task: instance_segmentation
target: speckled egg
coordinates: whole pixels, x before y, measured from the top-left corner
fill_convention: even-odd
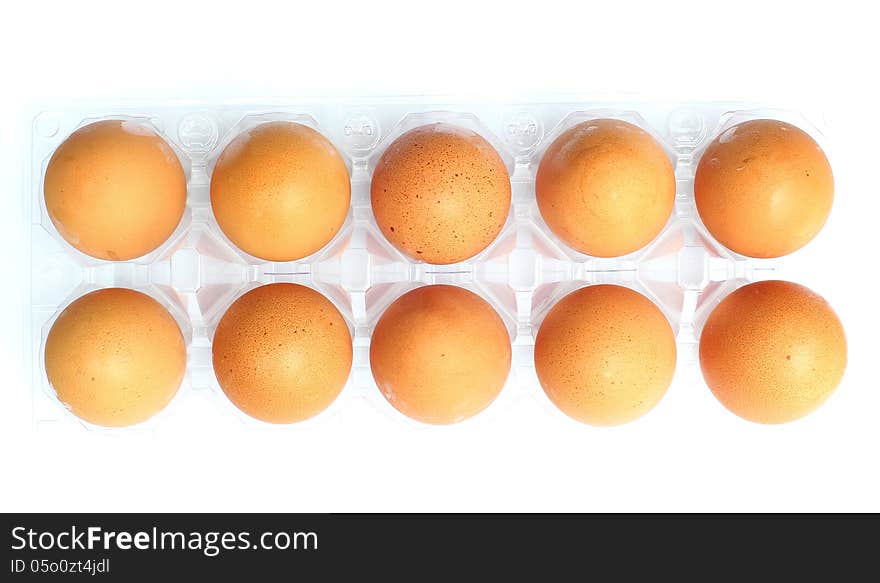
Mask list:
[[[211,205],[218,225],[233,244],[252,256],[269,261],[295,261],[313,254],[330,242],[344,224],[350,204],[350,178],[343,159],[330,141],[316,130],[294,122],[279,121],[264,123],[241,133],[223,150],[213,170],[211,181]]]
[[[824,403],[841,381],[847,363],[847,346],[842,323],[825,300],[804,286],[784,281],[764,281],[743,286],[729,295],[712,311],[703,328],[700,340],[700,364],[706,382],[719,401],[732,412],[748,420],[768,424],[783,423],[803,417]]]
[[[669,322],[657,306],[642,294],[624,287],[613,285],[592,285],[571,293],[558,302],[548,313],[540,326],[535,345],[535,366],[539,381],[550,400],[562,411],[578,421],[601,426],[622,424],[641,417],[659,402],[671,383],[676,365],[676,347],[674,334]]]
[[[482,136],[468,129],[444,123],[435,123],[410,130],[395,140],[381,156],[374,171],[371,187],[372,208],[378,225],[385,236],[392,244],[413,259],[433,264],[451,264],[471,258],[486,248],[498,235],[506,221],[510,209],[511,190],[508,172],[499,154]]]
[[[228,309],[218,324],[213,341],[213,367],[221,389],[238,408],[256,419],[277,424],[298,422],[312,417],[327,408],[341,392],[348,378],[352,363],[352,342],[349,329],[342,315],[328,299],[313,289],[298,284],[276,283],[257,287],[238,298]]]
[[[133,425],[147,420],[166,407],[178,390],[184,376],[186,364],[186,348],[181,331],[175,320],[159,302],[144,293],[124,288],[109,288],[95,291],[82,296],[65,308],[54,322],[46,340],[44,357],[46,374],[60,401],[78,417],[93,424],[114,427]]]
[[[47,212],[58,233],[75,248],[88,255],[104,260],[123,261],[143,256],[157,248],[171,236],[180,222],[185,209],[187,192],[185,172],[175,152],[157,133],[141,122],[134,120],[107,120],[90,124],[75,131],[55,151],[47,166],[43,188]]]
[[[818,144],[804,131],[790,124],[774,120],[762,119],[741,123],[726,130],[709,145],[701,157],[696,171],[694,189],[697,208],[703,222],[714,237],[729,249],[746,256],[762,258],[780,257],[803,247],[819,233],[830,213],[834,194],[834,183],[830,164]]]
[[[536,196],[540,213],[550,229],[567,245],[584,254],[599,257],[617,257],[637,251],[656,238],[669,220],[675,201],[676,185],[672,163],[664,150],[647,132],[635,125],[615,119],[597,119],[581,123],[565,131],[551,143],[541,158],[536,177]]]
[[[418,288],[403,295],[387,308],[379,320],[371,339],[370,360],[373,375],[381,392],[394,407],[409,417],[422,422],[436,424],[450,424],[472,417],[487,407],[501,391],[508,377],[511,361],[510,335],[500,317],[487,302],[472,292],[456,286],[444,285],[431,285]]]

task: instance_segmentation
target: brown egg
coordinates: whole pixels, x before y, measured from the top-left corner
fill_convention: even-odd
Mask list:
[[[565,243],[579,252],[598,257],[614,257],[629,254],[645,246],[659,234],[669,220],[674,205],[676,186],[672,164],[662,147],[646,132],[637,126],[614,119],[598,119],[581,123],[562,133],[548,148],[541,159],[536,178],[536,196],[540,213],[550,229]]]
[[[827,218],[832,205],[834,188],[832,172],[825,154],[810,136],[795,126],[775,120],[755,120],[742,123],[727,129],[708,146],[701,158],[696,173],[694,186],[697,208],[704,225],[720,243],[735,252],[751,257],[768,258],[786,255],[804,246],[819,233]]]
[[[803,286],[783,281],[764,281],[743,286],[726,297],[711,313],[702,331],[700,342],[700,361],[703,375],[709,387],[722,404],[740,417],[760,423],[782,423],[798,419],[820,406],[838,386],[846,367],[847,349],[843,327],[833,310],[823,298]]]
[[[387,400],[402,413],[421,422],[436,424],[450,424],[469,418],[486,408],[500,393],[508,377],[511,361],[511,350],[509,334],[500,317],[487,302],[472,292],[456,286],[432,285],[418,288],[403,295],[387,308],[378,322],[371,340],[370,361],[373,375],[380,390]]]
[[[638,292],[617,285],[592,285],[573,292],[562,299],[550,310],[540,327],[535,344],[535,363],[537,375],[546,394],[557,407],[572,418],[585,423],[602,426],[622,424],[641,417],[659,402],[671,383],[676,365],[676,347],[674,333],[667,319],[655,304]]]
[[[160,303],[146,294],[123,288],[109,288],[95,291],[78,298],[63,310],[52,326],[45,344],[45,367],[47,376],[60,401],[81,419],[102,426],[128,426],[147,420],[165,407],[177,392],[184,376],[186,364],[186,349],[181,331],[174,319]]]
[[[497,237],[506,221],[510,207],[511,189],[507,170],[500,156],[490,143],[474,131],[443,123],[436,123],[411,130],[396,139],[381,156],[374,171],[371,187],[372,208],[378,225],[385,236],[393,245],[412,258],[432,264],[450,264],[469,259],[483,250]]]
[[[56,150],[47,167],[44,183],[44,197],[49,217],[61,236],[78,250],[96,258],[115,261],[124,261],[142,256],[157,248],[171,236],[182,218],[186,203],[186,178],[182,166],[173,149],[154,131],[136,121],[109,120],[92,123],[74,132]]]
[[[331,142],[317,131],[297,123],[281,121],[262,124],[240,134],[223,150],[214,168],[211,181],[211,203],[218,225],[233,244],[252,256],[269,261],[292,261],[304,258],[320,250],[338,233],[346,218],[350,201],[350,181],[348,171],[342,158]]]
[[[257,287],[235,300],[220,321],[213,338],[213,367],[220,386],[230,400],[245,413],[257,419],[271,423],[291,423],[305,420],[323,411],[337,398],[347,381],[352,363],[352,340],[346,321],[332,303],[320,293],[302,285],[286,283],[276,283]]]

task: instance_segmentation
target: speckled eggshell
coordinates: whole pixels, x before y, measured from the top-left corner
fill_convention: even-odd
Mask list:
[[[472,292],[456,286],[432,285],[418,288],[403,295],[387,308],[378,322],[371,340],[370,361],[373,375],[381,392],[394,407],[409,417],[422,422],[434,424],[450,424],[472,417],[487,407],[501,391],[508,377],[511,361],[511,350],[509,334],[500,317],[487,302]]]
[[[313,417],[328,407],[341,392],[348,378],[352,363],[352,340],[346,321],[333,304],[320,293],[302,285],[287,283],[276,283],[257,287],[237,299],[228,309],[218,324],[213,341],[213,366],[220,387],[231,401],[246,414],[266,422],[280,424],[293,423]]]
[[[55,151],[48,164],[43,187],[47,212],[58,233],[75,248],[88,255],[104,260],[121,261],[137,258],[154,250],[170,237],[182,218],[186,203],[186,177],[180,162],[173,149],[155,132],[137,121],[107,120],[84,126],[69,136]]]
[[[115,427],[132,425],[147,420],[166,407],[176,393],[184,376],[186,364],[186,348],[182,334],[175,320],[161,304],[146,294],[125,288],[109,288],[95,291],[80,297],[64,309],[53,324],[47,337],[44,354],[46,374],[59,399],[78,417],[93,424]]]
[[[411,258],[433,264],[451,264],[471,258],[486,248],[498,235],[506,221],[510,209],[511,191],[508,173],[503,161],[493,146],[477,133],[464,128],[444,123],[435,123],[410,130],[395,140],[382,155],[374,171],[371,187],[372,209],[379,227],[389,241]]]
[[[780,257],[803,247],[819,233],[830,213],[834,194],[834,184],[831,167],[819,145],[805,132],[790,124],[773,120],[753,120],[736,125],[726,130],[709,145],[701,157],[695,176],[694,192],[698,211],[705,226],[718,241],[731,250],[746,256],[762,258]]]
[[[559,409],[576,420],[593,425],[605,426],[622,424],[639,418],[650,410],[661,400],[672,380],[676,364],[676,349],[674,333],[667,319],[655,304],[638,292],[617,285],[593,285],[573,292],[562,299],[551,309],[540,326],[535,345],[535,365],[539,381],[546,394]]]
[[[841,381],[847,363],[847,345],[841,322],[825,300],[804,286],[784,281],[763,281],[743,286],[726,297],[711,313],[702,331],[700,341],[700,362],[703,375],[712,392],[725,407],[742,418],[756,422],[769,424],[784,423],[803,417],[824,403]]]
[[[346,218],[350,202],[350,178],[343,159],[330,141],[314,129],[294,122],[280,121],[261,124],[240,134],[223,150],[213,170],[211,181],[211,202],[214,215],[220,228],[233,244],[252,256],[269,261],[292,261],[304,258],[320,250],[338,233]]]
[[[554,140],[543,155],[536,176],[536,197],[540,213],[550,229],[567,245],[582,253],[598,257],[615,257],[629,254],[643,247],[656,238],[668,221],[674,206],[676,186],[672,164],[665,151],[647,132],[632,124],[614,119],[597,119],[581,123],[567,130]]]

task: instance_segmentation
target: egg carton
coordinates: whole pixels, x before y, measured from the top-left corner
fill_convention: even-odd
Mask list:
[[[596,283],[613,283],[635,289],[653,300],[670,320],[678,343],[678,368],[695,366],[699,330],[714,305],[742,283],[774,277],[779,261],[738,256],[718,243],[702,225],[694,204],[693,177],[702,149],[726,128],[749,119],[770,118],[786,121],[806,130],[828,152],[821,129],[801,113],[740,103],[639,103],[581,100],[566,102],[465,103],[453,100],[381,99],[373,101],[324,100],[320,102],[91,104],[44,110],[33,118],[29,183],[25,195],[30,227],[31,283],[28,304],[35,424],[42,428],[77,423],[91,429],[101,429],[75,418],[58,400],[46,377],[42,355],[48,331],[61,310],[77,298],[94,289],[119,286],[142,290],[161,302],[179,323],[187,345],[188,367],[181,389],[166,410],[135,429],[157,429],[173,414],[177,399],[199,392],[209,395],[218,413],[236,420],[244,427],[271,427],[242,414],[222,393],[212,370],[212,334],[229,305],[247,290],[266,283],[295,282],[317,289],[334,303],[349,323],[354,345],[353,367],[348,383],[334,404],[315,418],[292,426],[300,429],[335,418],[351,399],[365,398],[391,418],[414,424],[387,404],[372,379],[369,361],[370,335],[384,309],[404,292],[424,284],[454,284],[473,290],[493,305],[508,327],[513,348],[511,375],[497,402],[466,423],[489,419],[517,394],[533,397],[554,412],[534,373],[533,343],[543,317],[560,298],[577,288]],[[165,138],[179,156],[187,177],[187,207],[178,228],[163,245],[142,258],[119,262],[101,261],[79,252],[62,239],[48,217],[42,193],[43,176],[53,151],[77,128],[102,119],[131,119],[151,126]],[[408,258],[388,243],[375,223],[370,204],[370,176],[385,147],[407,130],[439,121],[470,128],[486,138],[499,152],[510,174],[512,197],[509,218],[495,241],[474,258],[450,265],[431,265]],[[241,132],[263,122],[289,120],[313,127],[332,141],[344,158],[351,177],[351,204],[344,226],[328,245],[307,258],[290,262],[268,262],[239,251],[220,230],[212,214],[209,192],[211,170],[224,147]],[[552,233],[542,219],[535,200],[535,176],[543,151],[559,134],[578,123],[596,118],[615,118],[635,124],[652,134],[673,162],[677,187],[674,211],[663,231],[649,245],[629,255],[613,258],[592,257],[573,250]]]

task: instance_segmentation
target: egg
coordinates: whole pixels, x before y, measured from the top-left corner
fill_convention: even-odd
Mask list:
[[[210,189],[211,204],[216,221],[222,231],[235,246],[256,258],[279,262],[299,260],[318,251],[330,242],[344,224],[350,204],[350,179],[344,160],[329,140],[317,131],[302,124],[285,121],[263,123],[236,136],[219,156],[212,173]]]
[[[478,254],[494,241],[505,224],[510,209],[511,189],[508,173],[503,161],[491,144],[474,131],[446,123],[436,123],[416,128],[405,133],[388,146],[375,167],[371,185],[372,208],[377,224],[384,235],[394,246],[413,259],[432,264],[451,264],[466,260]]]
[[[654,303],[638,292],[618,285],[592,285],[573,292],[563,298],[549,311],[540,326],[534,348],[535,369],[540,383],[548,397],[562,412],[583,423],[601,426],[617,425],[637,419],[649,411],[661,400],[671,383],[676,365],[676,347],[674,333],[666,317]]]
[[[76,249],[95,258],[114,261],[125,261],[145,255],[158,247],[170,237],[180,222],[186,206],[187,189],[185,173],[175,152],[157,133],[142,123],[131,120],[107,120],[90,124],[75,131],[56,150],[48,163],[43,184],[44,198],[48,215],[61,237]]]
[[[491,306],[475,293],[456,286],[444,285],[431,285],[414,289],[399,298],[386,309],[376,326],[370,345],[370,364],[375,381],[388,402],[405,415],[418,421],[433,424],[451,424],[473,416],[483,410],[498,396],[508,377],[511,361],[511,350],[509,334],[502,320]]]
[[[325,409],[337,398],[347,381],[352,363],[352,340],[346,321],[333,304],[317,291],[301,285],[288,283],[275,283],[257,287],[238,298],[228,309],[219,322],[213,337],[213,368],[220,387],[233,404],[245,413],[261,421],[278,424],[294,423],[313,417]]]
[[[743,286],[726,297],[711,313],[702,330],[699,349],[700,363],[704,378],[713,393],[723,405],[738,416],[751,421],[768,424],[784,423],[803,417],[824,403],[841,381],[847,363],[847,346],[842,324],[827,302],[806,287],[785,281],[764,281]]]
[[[46,375],[58,398],[74,415],[93,424],[113,427],[128,426],[145,421],[166,407],[178,390],[184,376],[186,364],[186,349],[181,330],[172,316],[159,302],[144,293],[125,288],[109,288],[91,292],[79,298],[66,307],[54,322],[46,339],[44,357]]]
[[[637,251],[657,237],[668,221],[674,206],[676,185],[673,167],[665,151],[646,131],[632,124],[614,119],[597,119],[581,123],[567,130],[552,142],[542,156],[536,175],[536,199],[540,213],[550,230],[567,245],[582,253],[597,257],[617,257]]]
[[[741,123],[726,130],[709,145],[701,157],[695,175],[694,192],[698,212],[707,229],[722,245],[739,254],[759,258],[773,258],[789,254],[801,248],[816,236],[828,218],[833,203],[834,185],[831,167],[823,151],[809,135],[793,125],[775,120],[761,119]]]

